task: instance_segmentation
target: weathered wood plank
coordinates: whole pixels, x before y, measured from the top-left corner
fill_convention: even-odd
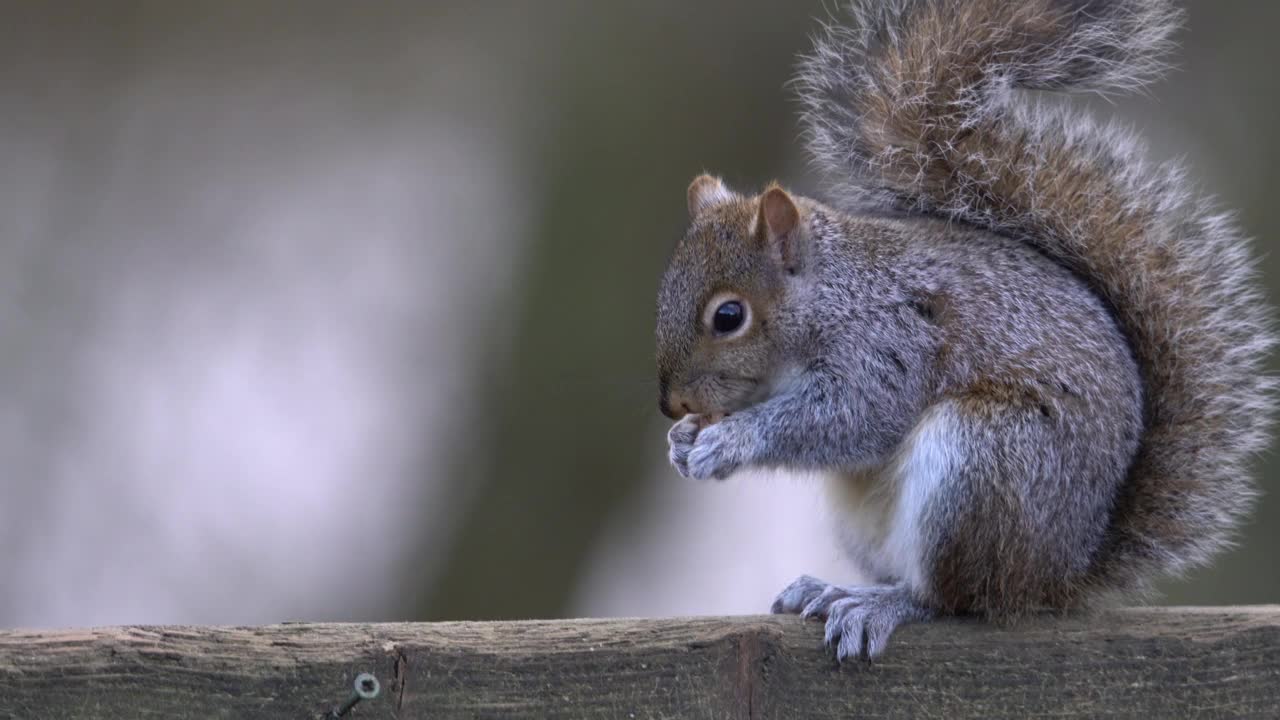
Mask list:
[[[838,666],[820,646],[820,626],[793,618],[761,617],[410,624],[289,624],[260,627],[129,627],[86,630],[0,632],[0,718],[164,717],[169,718],[319,717],[348,696],[356,674],[369,671],[381,681],[381,695],[356,706],[349,717],[364,718],[824,718],[875,717],[1018,718],[1031,716],[1270,717],[1280,716],[1280,605],[1236,608],[1124,609],[1085,617],[1039,618],[1009,629],[960,620],[903,628],[881,661]]]

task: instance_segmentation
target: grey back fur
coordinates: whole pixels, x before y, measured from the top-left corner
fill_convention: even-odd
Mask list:
[[[1274,339],[1248,243],[1228,216],[1192,192],[1179,166],[1147,162],[1140,143],[1128,130],[1019,94],[1023,89],[1112,91],[1136,89],[1158,75],[1181,14],[1165,0],[860,0],[849,6],[851,25],[827,27],[802,65],[799,87],[811,154],[835,182],[834,194],[845,207],[881,208],[960,221],[1016,238],[1043,253],[1081,278],[1113,313],[1142,371],[1144,432],[1090,573],[1092,589],[1143,589],[1157,573],[1180,573],[1206,562],[1228,542],[1255,494],[1247,463],[1268,441],[1274,382],[1261,371]]]

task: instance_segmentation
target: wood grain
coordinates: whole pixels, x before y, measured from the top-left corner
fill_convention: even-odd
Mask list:
[[[791,617],[761,617],[402,624],[288,624],[258,627],[125,627],[84,630],[0,632],[0,718],[318,718],[348,697],[356,674],[370,671],[381,681],[381,695],[356,706],[348,718],[912,718],[1135,717],[1280,717],[1280,606],[1217,608],[1124,609],[1089,616],[1036,618],[1009,629],[961,619],[902,628],[881,661],[838,666],[821,645],[820,624]]]

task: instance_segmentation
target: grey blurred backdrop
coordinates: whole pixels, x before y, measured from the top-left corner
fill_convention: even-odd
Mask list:
[[[668,469],[651,368],[652,295],[667,252],[683,228],[685,183],[705,167],[748,189],[775,177],[812,193],[784,81],[823,8],[819,1],[471,2],[5,2],[0,5],[0,609],[0,627],[149,622],[251,623],[291,619],[427,619],[762,612],[780,586],[801,572],[852,577],[835,552],[813,482],[749,476],[715,487],[684,483]],[[1177,72],[1142,99],[1092,103],[1141,127],[1158,157],[1185,156],[1204,186],[1232,208],[1266,254],[1277,238],[1280,94],[1277,3],[1195,1]],[[1265,495],[1239,549],[1186,582],[1167,585],[1170,603],[1280,602],[1280,567],[1271,559],[1280,529],[1280,467],[1271,455],[1259,461]],[[1280,287],[1280,268],[1270,255],[1263,266],[1269,287]]]

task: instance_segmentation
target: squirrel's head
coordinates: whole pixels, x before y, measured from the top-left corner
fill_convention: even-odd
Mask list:
[[[757,197],[746,197],[730,191],[719,178],[703,175],[692,181],[687,194],[692,225],[674,250],[658,294],[656,338],[661,412],[674,419],[690,414],[713,416],[734,412],[763,398],[778,374],[781,359],[778,314],[790,278],[800,272],[806,231],[800,208],[787,192],[774,184]]]

